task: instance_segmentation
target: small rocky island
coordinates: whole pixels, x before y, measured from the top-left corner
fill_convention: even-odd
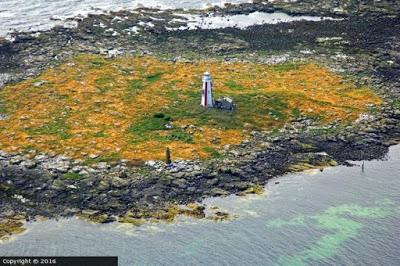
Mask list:
[[[201,202],[206,197],[263,193],[263,188],[270,178],[289,172],[351,164],[347,160],[370,160],[384,157],[389,147],[400,141],[400,41],[399,5],[389,0],[371,4],[367,1],[320,1],[303,0],[295,2],[265,1],[199,10],[161,10],[142,8],[134,12],[126,10],[74,19],[77,28],[56,27],[48,31],[13,34],[0,42],[0,239],[8,239],[13,233],[22,233],[24,222],[37,219],[78,216],[97,223],[118,222],[139,225],[147,221],[173,221],[179,214],[219,221],[229,218],[228,214],[216,211],[206,215]],[[293,16],[305,15],[330,18],[318,21],[301,20],[293,22],[255,25],[244,28],[230,27],[214,29],[190,28],[187,15],[202,17],[244,15],[256,12],[272,13],[280,11]],[[168,146],[171,162],[165,163],[165,151]]]

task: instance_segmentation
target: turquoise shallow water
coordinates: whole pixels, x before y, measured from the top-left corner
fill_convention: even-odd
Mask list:
[[[233,220],[218,223],[214,222],[184,218],[174,224],[147,224],[138,228],[109,225],[93,225],[77,219],[41,222],[28,225],[28,232],[0,246],[0,255],[119,255],[120,265],[327,265],[400,265],[400,146],[391,147],[387,160],[366,162],[364,172],[358,167],[339,167],[327,169],[322,173],[318,171],[284,176],[271,181],[264,196],[233,197],[208,199],[206,203],[210,206],[217,206],[222,210],[240,216]]]

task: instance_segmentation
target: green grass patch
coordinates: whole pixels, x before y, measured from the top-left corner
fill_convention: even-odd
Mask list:
[[[132,74],[133,68],[121,68],[120,71],[123,75],[127,76]]]
[[[206,126],[204,125],[213,126],[217,126],[218,128],[229,129],[239,128],[243,126],[243,122],[239,112],[233,112],[221,110],[214,109],[204,108],[200,105],[199,93],[196,87],[186,93],[186,97],[184,101],[177,102],[176,104],[171,105],[168,111],[169,114],[173,114],[174,120],[189,119],[195,119],[194,125],[199,126]],[[215,98],[217,98],[220,96],[216,93]],[[246,102],[249,106],[252,104]],[[233,97],[235,101],[236,101],[236,97]]]
[[[0,90],[0,114],[7,114],[8,110],[7,101],[3,98],[5,98],[4,91]]]
[[[295,70],[299,69],[300,66],[304,64],[300,62],[290,62],[286,63],[280,64],[273,66],[272,70],[279,72],[284,72],[288,71]]]
[[[85,160],[84,164],[87,165],[91,165],[96,164],[101,162],[105,162],[109,163],[112,162],[116,162],[122,159],[120,153],[112,153],[110,154],[103,155],[93,159],[89,158]]]
[[[153,115],[153,118],[160,119],[166,119],[164,120],[169,121],[171,120],[169,116],[167,116],[163,113],[157,113]]]
[[[72,180],[81,180],[83,177],[84,176],[78,173],[74,173],[70,172],[68,173],[67,173],[63,175],[63,179]]]
[[[161,78],[163,74],[164,73],[159,72],[157,73],[146,76],[146,80],[149,82],[154,83],[152,82],[157,82],[157,81],[161,80]]]
[[[96,138],[103,138],[107,137],[107,134],[103,131],[99,132],[96,132],[93,136]]]
[[[238,83],[233,80],[231,80],[227,82],[226,81],[225,85],[230,88],[234,90],[245,90],[245,87],[242,85]]]
[[[95,81],[97,85],[104,85],[112,83],[116,80],[111,76],[105,75],[107,76],[103,76],[99,78]]]
[[[89,61],[89,67],[92,68],[98,68],[105,65],[106,64],[106,60],[104,58],[100,57],[96,57]]]
[[[115,80],[112,76],[110,76],[106,75],[106,76],[101,77],[97,79],[96,80],[95,82],[99,89],[101,93],[105,93],[111,90],[113,87]]]
[[[172,120],[172,118],[162,113],[157,113],[150,117],[144,118],[142,121],[134,123],[130,128],[130,132],[139,135],[143,135],[150,131],[168,130],[166,128],[166,124]]]
[[[280,135],[280,132],[278,128],[273,128],[269,133],[268,135],[271,137],[276,137]]]
[[[56,93],[55,96],[56,99],[64,101],[70,100],[71,98],[69,95]]]
[[[193,136],[190,134],[186,132],[181,129],[173,129],[171,133],[166,136],[166,139],[170,141],[181,141],[187,143],[194,143]]]
[[[215,149],[211,147],[207,147],[209,146],[205,147],[204,146],[204,151],[210,154],[212,158],[220,158],[222,155]]]
[[[228,111],[212,109],[204,109],[206,110],[201,110],[197,117],[197,125],[201,126],[206,125],[212,126],[224,129],[232,129],[241,128],[243,125],[242,117],[237,113]]]
[[[285,113],[281,112],[282,111],[275,110],[271,109],[273,110],[270,110],[270,115],[276,120],[282,121],[285,120],[286,116]]]
[[[4,101],[0,100],[0,114],[7,114],[7,110],[6,105]]]
[[[136,95],[143,91],[145,89],[145,85],[142,80],[137,79],[135,80],[130,81],[128,85],[126,94],[124,96],[124,100],[128,101],[129,102],[133,101]]]
[[[400,109],[400,100],[394,100],[393,105],[394,108],[396,109]]]
[[[297,108],[293,108],[295,109],[292,109],[291,113],[294,119],[297,120],[301,115],[301,111]]]
[[[38,135],[57,135],[62,139],[69,139],[71,136],[70,132],[70,127],[66,122],[66,118],[64,117],[58,117],[53,121],[49,123],[45,124],[41,127],[37,128],[29,128],[26,130],[28,134],[33,136]]]
[[[142,91],[144,87],[143,81],[141,80],[132,80],[134,81],[130,81],[129,84],[128,89],[130,93],[136,93]]]
[[[280,96],[272,95],[273,96],[269,96],[267,101],[266,102],[268,113],[276,120],[282,121],[286,119],[287,115],[286,113],[288,110],[288,105],[284,99]]]
[[[287,97],[278,93],[259,93],[257,94],[251,93],[241,95],[237,102],[238,110],[239,114],[245,114],[247,115],[242,115],[238,118],[241,122],[240,125],[243,125],[243,123],[248,123],[253,124],[257,126],[262,126],[264,123],[264,121],[258,121],[253,119],[254,115],[258,115],[269,116],[276,121],[285,121],[288,116],[289,107],[285,99]]]
[[[133,123],[128,132],[132,134],[132,143],[140,142],[144,140],[155,139],[162,142],[176,141],[180,141],[188,143],[193,143],[193,137],[182,129],[178,128],[167,129],[166,126],[169,123],[173,121],[172,117],[163,113],[155,113],[154,115],[139,122]],[[166,135],[165,132],[169,132]]]

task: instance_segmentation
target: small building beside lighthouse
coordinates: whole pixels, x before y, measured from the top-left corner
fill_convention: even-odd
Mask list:
[[[213,107],[214,102],[213,101],[213,95],[212,78],[210,74],[211,73],[205,72],[203,78],[202,97],[201,101],[201,105],[205,107]]]

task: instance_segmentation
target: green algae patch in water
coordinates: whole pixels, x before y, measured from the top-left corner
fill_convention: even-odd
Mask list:
[[[18,234],[22,234],[26,229],[22,226],[24,226],[24,222],[18,217],[19,218],[15,218],[0,220],[0,244],[11,239],[12,235]]]
[[[345,241],[349,239],[357,236],[360,232],[364,225],[360,218],[369,219],[381,219],[393,215],[398,215],[399,208],[396,208],[394,202],[389,200],[384,200],[375,206],[365,207],[354,204],[345,204],[330,208],[320,214],[304,216],[299,216],[290,220],[276,219],[267,222],[266,227],[272,229],[278,229],[290,226],[313,226],[331,232],[321,238],[308,249],[292,256],[285,256],[280,258],[278,265],[306,265],[313,261],[321,261],[335,256],[338,250]]]

